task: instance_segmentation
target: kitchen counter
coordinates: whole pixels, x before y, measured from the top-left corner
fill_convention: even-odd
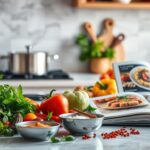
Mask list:
[[[112,132],[110,131],[120,128],[118,127],[105,127],[107,126],[100,128],[100,129],[97,133],[97,137],[94,139],[82,140],[81,137],[77,137],[76,141],[65,143],[53,144],[49,142],[35,142],[27,141],[20,137],[19,136],[15,137],[4,137],[6,138],[0,137],[0,149],[5,150],[42,150],[40,149],[47,150],[128,150],[126,149],[133,150],[149,150],[150,148],[150,141],[149,143],[150,132],[149,128],[135,128],[138,129],[140,131],[140,135],[132,135],[128,137],[119,137],[115,139],[111,139],[107,140],[102,139],[100,135],[103,132]]]
[[[35,80],[2,80],[1,79],[0,84],[9,84],[16,87],[20,84],[23,88],[24,89],[24,93],[35,93],[44,94],[50,91],[50,89],[52,89],[54,88],[60,91],[61,91],[65,89],[71,89],[75,87],[75,86],[82,85],[88,86],[92,85],[99,79],[99,75],[98,74],[86,73],[69,73],[69,74],[72,79],[73,80],[65,80],[61,79],[57,80],[51,80],[47,79],[43,80],[39,79],[40,80],[33,79]],[[41,89],[42,87],[42,91]]]

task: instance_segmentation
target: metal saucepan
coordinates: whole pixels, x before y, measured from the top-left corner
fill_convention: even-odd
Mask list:
[[[50,60],[54,60],[59,59],[59,55],[56,54],[52,55],[51,55],[47,52],[43,51],[31,52],[31,46],[26,46],[27,52],[23,52],[9,53],[9,55],[7,56],[0,56],[0,59],[8,59],[9,63],[9,71],[14,74],[21,75],[28,74],[33,75],[37,75],[39,76],[47,74],[48,70],[48,67]]]

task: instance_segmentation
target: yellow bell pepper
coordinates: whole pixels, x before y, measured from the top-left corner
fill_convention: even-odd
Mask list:
[[[97,82],[96,83],[93,88],[93,92],[94,96],[103,96],[111,94],[113,94],[117,93],[117,88],[115,80],[113,79],[105,78],[107,79],[103,79]]]

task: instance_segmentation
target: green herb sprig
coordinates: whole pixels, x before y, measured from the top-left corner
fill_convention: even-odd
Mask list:
[[[95,43],[90,42],[88,38],[85,34],[81,33],[77,36],[76,40],[76,44],[80,47],[80,51],[81,50],[79,59],[82,61],[83,61],[93,58],[108,58],[112,59],[114,57],[115,53],[114,49],[110,48],[106,48],[105,51],[101,51],[104,49],[104,43],[100,41],[98,41]]]

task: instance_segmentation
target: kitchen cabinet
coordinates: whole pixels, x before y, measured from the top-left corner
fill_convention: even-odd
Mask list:
[[[73,3],[73,5],[77,8],[90,8],[97,9],[95,8],[106,9],[150,9],[150,1],[148,2],[139,1],[137,2],[132,2],[128,4],[125,4],[117,2],[109,1],[111,2],[107,1],[90,1],[90,2],[87,0],[74,0]]]

